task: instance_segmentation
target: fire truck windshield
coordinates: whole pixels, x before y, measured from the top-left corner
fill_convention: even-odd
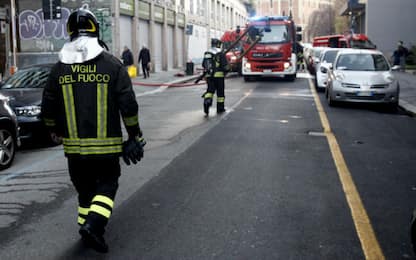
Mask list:
[[[264,30],[263,31],[263,36],[260,42],[259,43],[267,44],[272,43],[282,43],[289,42],[290,38],[288,27],[285,25],[270,25],[270,29],[271,29],[268,33]],[[265,29],[261,26],[257,26],[257,28],[262,29]]]

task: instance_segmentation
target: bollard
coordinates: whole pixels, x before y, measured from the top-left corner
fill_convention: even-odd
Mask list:
[[[187,62],[186,65],[186,75],[193,75],[194,73],[194,64],[191,60],[190,62]]]

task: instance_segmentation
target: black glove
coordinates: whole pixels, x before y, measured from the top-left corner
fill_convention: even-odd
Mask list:
[[[146,142],[143,137],[132,137],[134,138],[129,138],[127,141],[123,142],[122,153],[123,160],[124,160],[127,165],[131,165],[130,164],[131,161],[134,165],[135,164],[143,158],[143,154],[144,152],[143,147],[145,146]]]

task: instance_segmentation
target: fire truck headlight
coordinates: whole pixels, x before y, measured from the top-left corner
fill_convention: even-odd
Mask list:
[[[248,62],[245,63],[245,68],[246,70],[250,70],[251,68],[251,64]]]
[[[284,69],[288,69],[290,67],[290,63],[289,62],[285,62],[284,65]]]

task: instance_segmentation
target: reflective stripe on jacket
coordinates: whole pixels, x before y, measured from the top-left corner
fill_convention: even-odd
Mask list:
[[[52,69],[47,85],[44,90],[42,106],[42,117],[47,126],[51,127],[51,130],[63,136],[64,154],[95,155],[118,155],[122,149],[121,115],[123,121],[130,136],[141,135],[138,119],[138,106],[131,82],[125,67],[114,56],[104,52],[96,58],[81,64],[65,64],[58,62]]]

